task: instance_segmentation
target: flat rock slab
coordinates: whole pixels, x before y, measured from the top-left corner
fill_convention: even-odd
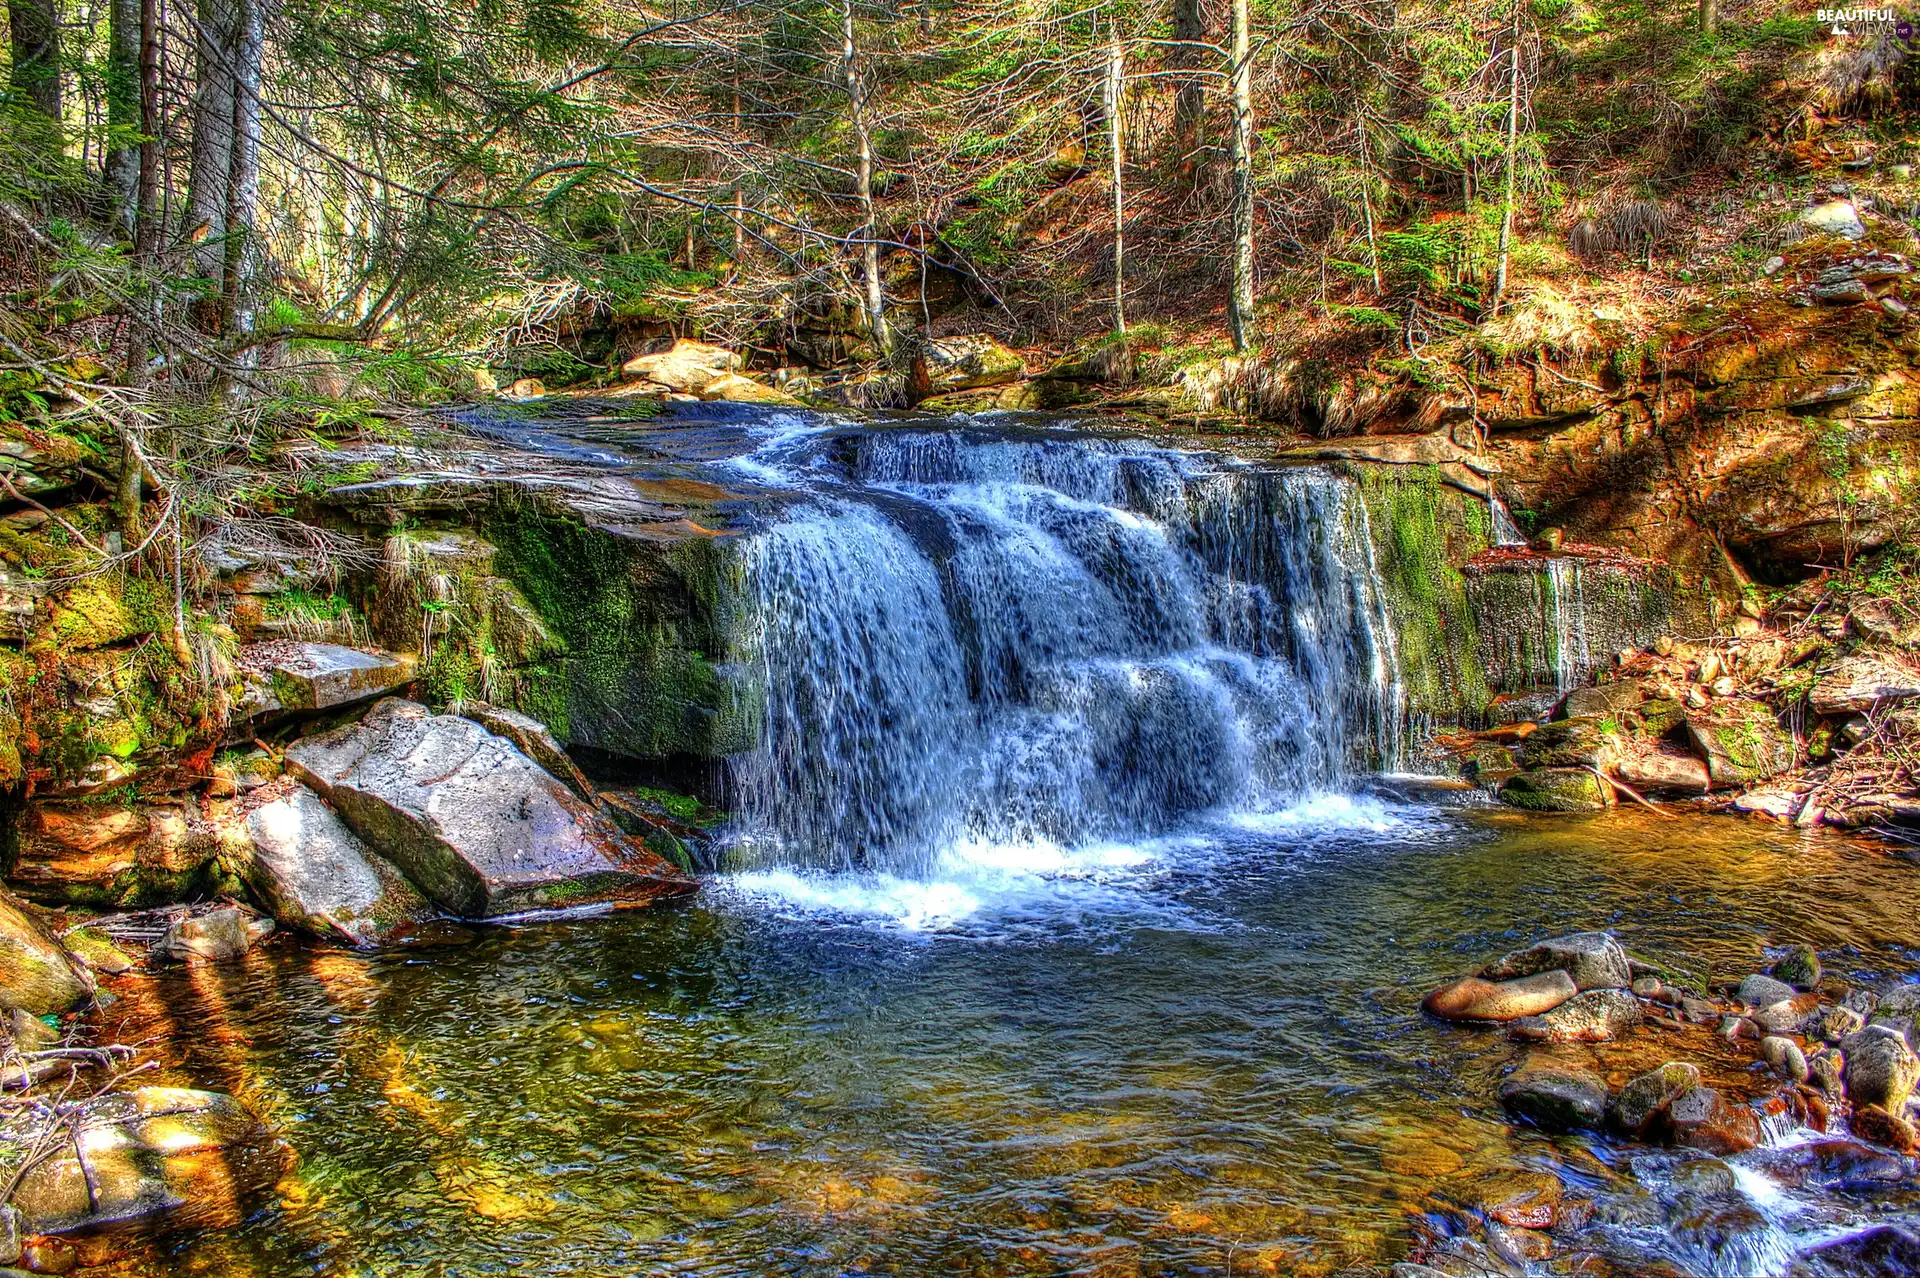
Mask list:
[[[1619,942],[1607,933],[1594,931],[1571,934],[1542,941],[1526,949],[1511,952],[1482,971],[1481,977],[1492,980],[1507,980],[1557,969],[1569,973],[1579,990],[1628,987],[1632,979],[1628,955]]]
[[[238,708],[242,714],[323,710],[359,701],[401,688],[415,678],[413,656],[365,650],[333,644],[282,640],[243,646],[238,665],[250,678],[248,691]]]
[[[1824,715],[1838,715],[1850,712],[1869,712],[1887,703],[1920,698],[1920,672],[1892,662],[1863,657],[1844,657],[1824,671],[1809,695],[1813,710]]]
[[[312,790],[291,780],[273,783],[271,799],[246,814],[251,854],[242,856],[241,874],[270,907],[277,921],[321,937],[343,939],[355,945],[375,945],[396,928],[431,914],[431,906],[394,866],[369,849]]]
[[[393,863],[434,902],[458,916],[483,917],[617,901],[636,902],[694,891],[695,880],[633,841],[510,742],[465,717],[435,714],[422,705],[395,698],[379,703],[359,722],[298,742],[286,752],[288,768],[329,802],[358,836]]]

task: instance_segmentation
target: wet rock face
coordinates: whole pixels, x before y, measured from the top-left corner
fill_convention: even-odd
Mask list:
[[[1575,997],[1578,991],[1573,979],[1565,972],[1554,969],[1508,981],[1490,981],[1477,978],[1467,978],[1448,984],[1428,995],[1422,1005],[1430,1014],[1451,1020],[1507,1021],[1548,1011]]]
[[[1544,941],[1526,949],[1510,953],[1483,970],[1481,976],[1488,979],[1501,980],[1557,969],[1567,972],[1580,991],[1629,987],[1632,977],[1628,955],[1618,941],[1605,932],[1583,932]]]
[[[435,714],[415,703],[393,699],[378,704],[358,723],[298,742],[287,753],[288,766],[337,810],[356,834],[402,870],[431,899],[454,914],[478,917],[614,901],[638,901],[693,891],[694,880],[633,841],[507,741],[466,718]]]
[[[399,926],[432,913],[428,904],[392,865],[366,847],[315,793],[293,781],[275,782],[275,796],[246,815],[247,846],[232,857],[248,883],[282,923],[321,937],[342,939],[354,945],[375,944]]]
[[[12,1199],[28,1233],[67,1234],[135,1224],[169,1228],[237,1224],[245,1197],[271,1184],[280,1174],[284,1152],[236,1100],[224,1094],[165,1087],[147,1087],[100,1096],[77,1107],[73,1138],[50,1157],[26,1166]],[[42,1127],[24,1113],[0,1123],[0,1164],[20,1166]]]
[[[53,936],[10,895],[0,891],[0,1010],[21,1010],[34,1015],[66,1011],[91,997],[93,982],[84,969],[75,964]]]
[[[1499,1091],[1500,1100],[1508,1111],[1547,1131],[1558,1132],[1597,1128],[1605,1117],[1607,1098],[1606,1083],[1589,1071],[1547,1065],[1529,1066],[1502,1082]]]

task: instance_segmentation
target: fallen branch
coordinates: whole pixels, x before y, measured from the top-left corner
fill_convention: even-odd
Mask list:
[[[1616,792],[1636,802],[1665,819],[1678,819],[1678,815],[1655,804],[1624,783],[1604,773],[1597,768],[1589,767],[1588,770]]]

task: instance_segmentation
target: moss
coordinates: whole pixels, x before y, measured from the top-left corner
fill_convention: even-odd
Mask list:
[[[1522,772],[1503,783],[1498,796],[1507,805],[1537,812],[1574,813],[1603,811],[1608,805],[1608,794],[1601,779],[1586,769],[1561,769],[1555,768]]]
[[[736,560],[728,540],[695,535],[665,541],[625,537],[522,506],[500,508],[487,523],[487,532],[500,550],[498,568],[518,589],[564,649],[515,679],[511,697],[516,707],[542,720],[561,740],[643,759],[682,755],[715,758],[751,748],[755,723],[747,697],[722,662],[727,649],[728,596],[724,583]]]
[[[1399,666],[1411,713],[1448,721],[1478,718],[1492,700],[1461,564],[1488,546],[1491,526],[1483,506],[1443,483],[1437,467],[1358,466],[1350,472],[1359,482],[1380,581],[1392,621]]]

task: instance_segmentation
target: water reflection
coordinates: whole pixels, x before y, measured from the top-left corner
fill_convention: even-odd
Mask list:
[[[1910,867],[1848,842],[1724,819],[1542,818],[1413,810],[1345,829],[1217,827],[1157,845],[1128,869],[1037,898],[1025,893],[929,928],[839,905],[718,889],[696,904],[530,928],[451,933],[445,944],[368,957],[279,943],[233,967],[188,970],[126,987],[125,1035],[171,1032],[177,1080],[231,1088],[288,1133],[300,1163],[242,1229],[166,1239],[120,1264],[123,1274],[1226,1274],[1377,1270],[1469,1219],[1508,1221],[1503,1247],[1552,1246],[1555,1272],[1638,1272],[1661,1256],[1679,1272],[1709,1272],[1730,1255],[1673,1233],[1671,1171],[1637,1172],[1628,1152],[1508,1128],[1492,1097],[1517,1048],[1499,1035],[1429,1024],[1416,1011],[1421,992],[1485,955],[1559,929],[1614,926],[1635,948],[1702,975],[1735,976],[1759,964],[1763,946],[1808,939],[1845,975],[1904,973],[1920,958]],[[1619,1084],[1649,1061],[1684,1055],[1728,1088],[1750,1088],[1749,1061],[1701,1031],[1553,1050]],[[1850,1220],[1908,1207],[1884,1193],[1847,1208]],[[1698,1226],[1714,1239],[1740,1224],[1716,1218]]]

